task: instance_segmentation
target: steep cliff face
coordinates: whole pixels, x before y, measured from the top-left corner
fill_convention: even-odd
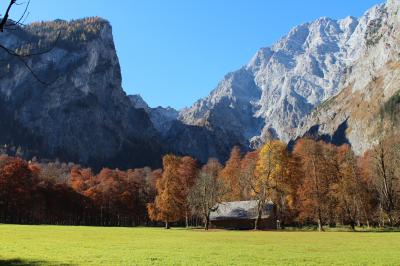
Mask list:
[[[297,136],[309,134],[327,138],[341,143],[346,142],[350,143],[356,152],[361,153],[375,144],[378,139],[393,130],[399,131],[400,105],[400,6],[399,0],[390,0],[380,8],[379,16],[368,22],[363,38],[358,42],[361,49],[361,56],[347,71],[342,85],[343,89],[336,95],[322,104],[302,122],[297,132]]]
[[[13,124],[15,128],[3,128],[8,134],[0,134],[0,143],[9,144],[29,149],[32,155],[38,155],[42,157],[73,161],[92,166],[113,166],[117,167],[140,166],[151,164],[158,165],[162,149],[157,139],[157,133],[145,111],[134,108],[122,89],[120,68],[113,41],[112,30],[108,22],[99,18],[90,18],[71,22],[59,21],[32,24],[0,35],[0,40],[2,44],[23,54],[32,54],[53,46],[52,42],[60,31],[60,39],[51,51],[40,55],[27,57],[26,60],[43,83],[38,81],[17,58],[10,56],[3,52],[0,54],[1,60],[7,62],[0,70],[0,99],[2,112],[1,119],[5,125]],[[24,132],[23,137],[14,138]]]
[[[339,90],[341,78],[346,69],[358,59],[362,50],[359,44],[364,38],[369,24],[381,17],[384,12],[384,5],[373,7],[359,19],[351,17],[341,20],[322,18],[315,21],[298,26],[291,31],[277,43],[271,47],[261,49],[246,66],[235,72],[228,74],[211,94],[180,113],[180,120],[185,124],[201,126],[224,133],[229,132],[235,132],[239,137],[238,142],[252,146],[256,146],[261,143],[267,133],[288,142],[296,133],[296,129],[304,117],[323,101],[336,94]]]

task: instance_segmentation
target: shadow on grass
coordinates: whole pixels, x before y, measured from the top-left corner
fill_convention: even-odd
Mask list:
[[[0,257],[0,266],[39,266],[45,265],[43,266],[50,265],[54,265],[73,266],[70,264],[63,264],[48,262],[49,261],[33,260],[15,259],[1,259]]]

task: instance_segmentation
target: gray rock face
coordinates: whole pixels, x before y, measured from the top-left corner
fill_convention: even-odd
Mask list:
[[[201,162],[205,162],[212,157],[225,161],[230,152],[231,148],[236,145],[243,146],[242,143],[237,142],[241,137],[234,132],[225,132],[218,128],[212,129],[205,126],[194,126],[185,124],[178,120],[179,112],[171,107],[163,108],[165,107],[150,108],[140,95],[131,95],[129,97],[134,108],[144,110],[149,116],[151,121],[158,132],[162,141],[166,146],[169,152],[181,155],[188,155],[192,156]]]
[[[346,73],[343,80],[342,87],[339,93],[322,104],[308,116],[304,120],[297,131],[298,137],[308,134],[320,136],[336,141],[350,143],[355,151],[360,154],[374,145],[380,138],[393,131],[399,132],[400,108],[400,2],[396,0],[390,0],[384,5],[369,11],[372,19],[366,20],[366,24],[363,37],[358,44],[361,48],[360,57]],[[335,136],[340,138],[335,140]]]
[[[212,129],[202,126],[193,126],[184,124],[180,121],[175,121],[168,132],[164,136],[163,140],[168,146],[171,152],[182,155],[189,155],[194,157],[201,162],[205,163],[210,158],[216,158],[223,162],[227,160],[232,147],[242,145],[237,140],[241,138],[233,132],[224,132],[219,129]]]
[[[165,136],[171,127],[173,123],[178,119],[179,112],[173,108],[169,107],[161,107],[161,106],[154,108],[150,108],[140,95],[130,95],[129,97],[135,109],[141,109],[145,110],[154,126],[161,135]]]
[[[158,134],[145,111],[133,108],[131,102],[122,89],[120,68],[113,41],[112,30],[108,22],[98,18],[91,18],[71,22],[59,21],[33,24],[15,31],[11,31],[0,35],[0,43],[21,53],[31,53],[52,46],[52,41],[60,30],[61,38],[51,52],[41,55],[28,57],[27,60],[41,80],[49,84],[42,84],[16,59],[3,52],[0,53],[1,60],[8,63],[0,69],[0,101],[3,111],[0,115],[5,124],[21,125],[13,130],[26,132],[25,137],[15,138],[19,133],[11,131],[0,138],[0,143],[9,144],[23,147],[27,146],[43,157],[72,161],[93,166],[130,167],[152,164],[157,165],[163,148],[158,141]],[[30,46],[23,46],[26,42]]]
[[[385,6],[381,5],[373,8],[359,19],[351,17],[341,20],[322,18],[310,23],[303,24],[293,29],[277,43],[271,47],[260,49],[249,63],[241,69],[226,76],[209,96],[195,103],[192,107],[182,110],[180,114],[180,120],[184,123],[190,125],[205,126],[213,130],[217,129],[221,132],[235,132],[239,137],[238,142],[246,145],[256,146],[263,141],[267,134],[281,139],[287,142],[296,135],[296,130],[302,120],[317,106],[322,102],[336,94],[339,90],[343,74],[360,56],[363,50],[359,45],[367,33],[369,23],[381,17]]]
[[[178,119],[179,113],[178,111],[173,108],[169,107],[164,108],[165,107],[160,107],[160,106],[156,108],[152,108],[149,113],[150,118],[152,122],[155,127],[163,136],[167,134],[170,129],[175,121]]]
[[[130,95],[128,96],[134,108],[139,109],[143,109],[147,112],[151,109],[141,96],[137,94],[138,95]]]

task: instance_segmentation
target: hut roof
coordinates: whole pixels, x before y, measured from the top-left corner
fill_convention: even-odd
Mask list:
[[[215,205],[215,211],[211,212],[210,217],[211,221],[221,220],[236,219],[256,219],[258,215],[257,212],[257,206],[258,202],[254,200],[252,201],[247,201],[225,202]],[[273,211],[274,206],[273,202],[269,201],[264,205],[262,212],[262,218],[267,218],[271,216]]]

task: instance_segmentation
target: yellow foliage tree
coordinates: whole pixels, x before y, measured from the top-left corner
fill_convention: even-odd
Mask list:
[[[287,155],[286,145],[282,142],[277,140],[272,140],[264,144],[259,153],[257,163],[256,162],[255,174],[249,181],[252,191],[253,197],[258,203],[258,216],[255,222],[255,229],[258,229],[258,226],[261,219],[263,208],[268,200],[271,200],[279,188],[279,184],[284,180],[288,156]]]

